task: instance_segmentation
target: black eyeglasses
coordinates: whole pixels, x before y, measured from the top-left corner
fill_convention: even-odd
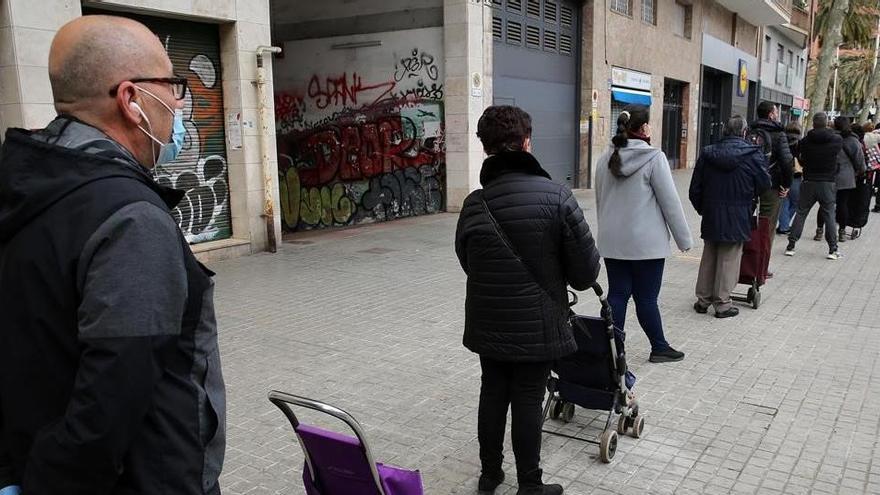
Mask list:
[[[177,100],[181,100],[185,98],[188,85],[185,77],[176,76],[174,77],[163,77],[137,78],[131,79],[122,82],[140,83],[141,82],[162,83],[170,85],[174,95]],[[109,90],[109,95],[115,97],[121,82]]]

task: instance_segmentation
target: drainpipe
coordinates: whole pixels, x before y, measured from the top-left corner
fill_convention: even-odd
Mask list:
[[[257,92],[259,114],[261,161],[264,184],[264,210],[262,215],[265,219],[267,231],[268,251],[272,253],[277,252],[278,240],[275,233],[273,185],[273,178],[276,172],[271,169],[270,144],[270,129],[274,129],[274,121],[271,126],[268,120],[268,109],[265,91],[266,77],[263,53],[276,54],[282,51],[281,47],[267,46],[258,46],[256,50],[257,72],[255,84]]]

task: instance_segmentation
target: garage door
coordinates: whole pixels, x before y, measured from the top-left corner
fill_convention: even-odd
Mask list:
[[[578,10],[573,2],[561,0],[493,0],[494,73],[493,78],[494,103],[516,105],[529,113],[533,120],[533,152],[555,181],[573,185],[577,155],[577,49],[579,41],[576,34]]]
[[[110,12],[114,15],[124,15],[143,23],[156,34],[165,47],[173,64],[175,73],[188,79],[188,89],[184,110],[184,121],[187,133],[181,154],[175,162],[157,167],[154,174],[159,183],[185,191],[186,195],[177,208],[172,212],[189,242],[198,243],[231,237],[231,223],[224,121],[218,25],[214,25]],[[84,9],[84,13],[105,13],[91,9]]]

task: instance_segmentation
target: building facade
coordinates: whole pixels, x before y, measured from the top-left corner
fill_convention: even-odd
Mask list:
[[[46,68],[50,41],[60,25],[83,13],[111,13],[141,20],[163,40],[178,72],[187,76],[192,89],[186,104],[187,139],[181,160],[157,170],[157,180],[188,192],[174,214],[185,234],[202,258],[245,254],[279,246],[287,233],[355,225],[459,209],[466,195],[478,187],[484,153],[475,132],[484,107],[494,104],[519,105],[532,115],[534,153],[556,181],[580,188],[591,188],[597,157],[608,148],[620,111],[631,102],[650,106],[654,145],[664,149],[672,168],[692,167],[701,147],[719,139],[724,122],[735,113],[751,118],[760,99],[779,102],[785,120],[798,117],[807,105],[803,97],[811,14],[787,0],[369,0],[192,0],[173,4],[160,0],[45,0],[46,9],[30,9],[26,0],[0,0],[0,130],[10,126],[43,127],[55,116]],[[273,59],[267,50],[273,45],[281,50]],[[262,70],[258,68],[258,49],[264,52]]]

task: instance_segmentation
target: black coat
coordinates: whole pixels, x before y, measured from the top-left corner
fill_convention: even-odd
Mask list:
[[[468,349],[485,357],[506,361],[551,361],[576,351],[576,346],[568,320],[567,285],[581,291],[589,288],[597,279],[600,267],[598,251],[579,205],[568,188],[552,181],[533,156],[524,152],[505,152],[488,158],[483,165],[481,179],[484,189],[473,192],[465,200],[458,224],[455,245],[458,258],[467,276],[466,317],[463,342]],[[482,204],[483,197],[502,230],[523,260],[518,259],[497,233]]]
[[[800,163],[803,169],[803,177],[805,181],[820,182],[836,182],[836,177],[838,170],[838,156],[842,149],[843,142],[841,136],[833,130],[826,128],[810,130],[805,137],[801,140],[799,148],[800,156]]]
[[[214,399],[220,363],[215,334],[205,331],[214,322],[210,273],[201,268],[168,211],[180,201],[183,193],[159,186],[135,164],[127,165],[121,155],[88,153],[38,141],[31,132],[9,129],[0,156],[0,308],[4,317],[0,330],[0,487],[18,483],[27,495],[144,494],[217,495],[219,468],[208,454],[218,452],[222,464],[224,408]],[[132,230],[108,228],[117,212],[130,212],[146,204],[172,227],[169,234],[156,223],[144,223],[127,216],[124,225],[145,233],[152,243],[145,253],[134,249],[111,260],[107,254],[113,246],[130,238]],[[131,302],[148,307],[161,298],[152,297],[156,285],[164,293],[171,284],[160,267],[166,265],[186,271],[180,279],[183,300],[130,316],[123,323],[108,309]],[[160,312],[171,312],[178,325],[173,328],[159,327]],[[120,279],[145,283],[105,283]]]
[[[766,157],[760,148],[749,143],[743,139],[735,137],[727,137],[718,143],[704,148],[696,164],[690,187],[689,195],[691,203],[702,218],[701,230],[703,240],[719,242],[747,242],[751,235],[751,219],[754,208],[754,198],[771,187],[770,177],[766,169]]]
[[[794,160],[800,161],[800,152],[799,148],[801,136],[799,133],[787,132],[786,133],[788,144],[790,150]],[[794,171],[793,177],[798,178],[802,177],[802,172],[798,172]]]
[[[772,188],[777,189],[783,188],[787,189],[791,186],[793,175],[793,157],[789,146],[788,139],[784,128],[781,123],[767,119],[759,119],[752,124],[752,128],[764,130],[772,137],[772,147],[768,167],[772,182]]]

